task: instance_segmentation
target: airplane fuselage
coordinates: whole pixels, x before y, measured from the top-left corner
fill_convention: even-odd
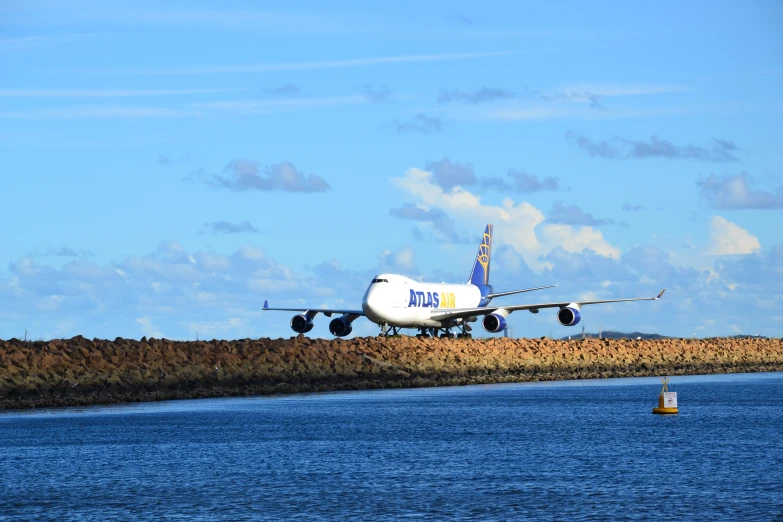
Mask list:
[[[478,286],[469,284],[423,283],[397,274],[380,274],[373,279],[364,296],[362,303],[362,308],[367,317],[377,324],[386,324],[391,326],[407,328],[440,327],[444,326],[443,322],[431,320],[430,316],[433,309],[445,310],[460,308],[472,308],[480,306],[482,299],[482,291]]]

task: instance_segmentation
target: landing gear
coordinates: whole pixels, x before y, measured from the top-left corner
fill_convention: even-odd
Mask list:
[[[457,324],[451,324],[445,327],[419,327],[418,332],[415,337],[421,339],[435,338],[454,339],[472,339],[471,328],[467,323]],[[399,337],[400,327],[393,327],[383,322],[380,326],[380,337]],[[457,334],[452,333],[452,328],[459,329]]]
[[[472,339],[472,334],[470,333],[471,329],[470,325],[466,322],[463,322],[461,326],[461,332],[457,334],[456,338],[461,339]]]
[[[400,327],[389,327],[386,323],[382,323],[380,326],[381,331],[380,336],[385,337],[399,337],[399,333]]]

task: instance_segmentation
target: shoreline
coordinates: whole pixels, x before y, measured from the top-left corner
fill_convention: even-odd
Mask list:
[[[711,339],[617,340],[585,339],[567,341],[495,338],[468,340],[397,338],[312,339],[301,336],[284,339],[181,341],[143,338],[139,341],[118,338],[112,341],[78,337],[35,342],[0,341],[0,411],[10,410],[187,399],[393,388],[408,388],[587,379],[768,372],[783,371],[783,342],[779,339]]]

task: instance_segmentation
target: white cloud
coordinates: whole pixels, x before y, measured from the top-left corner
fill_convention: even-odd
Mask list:
[[[392,271],[415,271],[414,251],[409,245],[405,245],[401,250],[396,252],[385,250],[381,253],[381,266]]]
[[[469,219],[474,222],[479,219],[484,223],[492,223],[495,228],[495,237],[502,243],[512,245],[532,268],[542,268],[546,265],[537,258],[559,246],[568,252],[575,253],[590,249],[602,256],[618,259],[621,251],[607,242],[600,231],[587,226],[573,227],[568,225],[548,224],[538,227],[545,221],[543,212],[527,202],[515,202],[509,198],[504,198],[500,206],[481,203],[481,196],[470,192],[458,186],[446,191],[437,184],[433,174],[417,168],[407,170],[403,177],[392,179],[392,184],[400,188],[419,200],[419,203],[448,212],[455,218]]]
[[[133,97],[156,96],[165,96],[195,94],[216,93],[234,91],[236,89],[0,89],[0,97],[24,97],[47,98],[99,97],[103,98],[110,97]]]
[[[545,91],[545,95],[551,98],[563,98],[571,101],[582,102],[590,102],[592,96],[607,97],[630,96],[636,96],[685,92],[690,90],[688,87],[679,85],[629,85],[607,84],[576,84]]]
[[[589,249],[594,251],[604,257],[615,259],[619,259],[620,255],[620,249],[610,244],[604,239],[602,234],[599,230],[586,226],[574,227],[569,225],[555,224],[548,224],[543,226],[543,236],[550,250],[560,245],[566,251],[572,253],[577,253]]]
[[[64,300],[64,296],[60,295],[52,295],[47,298],[42,300],[39,304],[39,308],[44,311],[51,312],[55,311],[59,309]]]
[[[533,102],[533,105],[524,105],[514,104],[502,108],[470,114],[465,110],[465,117],[471,117],[481,119],[513,121],[525,121],[559,119],[604,120],[640,118],[667,115],[676,115],[689,113],[700,108],[693,106],[652,107],[646,108],[620,108],[609,111],[604,111],[578,104],[560,105],[546,105],[541,102]]]
[[[0,112],[0,118],[7,119],[83,119],[106,118],[157,118],[180,117],[196,117],[203,116],[202,112],[186,109],[182,109],[152,106],[137,106],[88,106],[57,108],[41,108]]]
[[[535,91],[515,99],[507,99],[487,111],[462,111],[480,119],[516,120],[576,119],[597,120],[641,117],[663,113],[681,112],[690,108],[673,108],[651,107],[645,108],[613,107],[611,111],[605,109],[602,104],[606,100],[621,97],[632,97],[667,94],[689,91],[689,87],[674,85],[628,85],[606,84],[586,84],[582,83]]]
[[[329,69],[370,66],[387,64],[427,62],[496,57],[517,54],[519,52],[507,51],[498,52],[479,52],[409,55],[404,55],[353,59],[282,63],[274,63],[238,65],[192,67],[169,67],[154,69],[124,69],[121,71],[130,74],[153,75],[180,75],[237,74],[267,72]]]
[[[364,95],[355,95],[351,96],[336,96],[317,98],[293,98],[258,100],[220,100],[194,104],[195,108],[232,112],[240,114],[251,113],[266,113],[287,110],[307,109],[340,105],[368,103],[369,99]]]
[[[151,324],[151,319],[147,316],[135,319],[137,323],[139,323],[141,331],[145,336],[149,337],[153,337],[159,339],[164,337],[163,333],[159,330],[157,326]]]
[[[526,202],[516,204],[509,198],[503,199],[502,206],[482,205],[480,196],[472,193],[460,187],[455,187],[447,192],[436,184],[433,174],[413,167],[407,171],[403,177],[392,179],[392,183],[417,198],[426,205],[455,213],[456,217],[469,215],[495,225],[496,229],[504,229],[503,241],[513,245],[519,252],[538,251],[541,246],[535,232],[535,227],[544,221],[544,216],[541,211]],[[496,233],[496,238],[501,236]]]
[[[760,251],[761,247],[760,243],[757,237],[752,235],[746,230],[720,216],[714,216],[711,221],[710,226],[710,242],[706,253],[712,255],[726,255],[749,254]]]
[[[238,329],[244,326],[243,320],[240,318],[228,318],[227,320],[221,321],[197,322],[188,322],[188,329],[193,332],[194,337],[198,334],[199,339],[205,339],[209,336],[214,336],[218,334],[224,334],[228,331]]]
[[[394,260],[397,265],[407,268],[414,268],[414,254],[412,249],[410,246],[406,246],[399,252],[394,255]]]

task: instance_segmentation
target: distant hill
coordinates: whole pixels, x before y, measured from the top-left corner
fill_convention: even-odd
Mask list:
[[[600,338],[607,339],[635,339],[640,338],[644,340],[656,340],[667,339],[671,337],[656,334],[652,334],[637,332],[629,332],[631,333],[608,330],[609,331],[601,331]],[[584,338],[599,338],[599,334],[597,333],[592,333],[584,332]],[[582,338],[582,332],[576,332],[569,337],[572,339],[578,339]],[[563,340],[568,340],[569,336],[565,336],[560,339]]]
[[[632,332],[628,333],[608,330],[601,332],[600,337],[604,339],[635,339],[640,338],[644,340],[654,340],[669,339],[673,337],[656,334],[650,334],[638,332]],[[722,336],[719,338],[728,339],[747,339],[751,338],[768,339],[764,336],[742,335],[736,335],[734,336]],[[583,337],[590,338],[599,338],[599,334],[585,332]],[[578,339],[582,338],[582,333],[578,332],[569,337],[572,339]],[[564,336],[559,340],[568,340],[569,336]],[[715,337],[698,337],[701,339],[707,339]]]
[[[738,335],[722,337],[719,338],[732,339],[767,339],[769,338],[765,336],[740,334]],[[714,338],[718,338],[716,337],[708,337],[705,339]]]

